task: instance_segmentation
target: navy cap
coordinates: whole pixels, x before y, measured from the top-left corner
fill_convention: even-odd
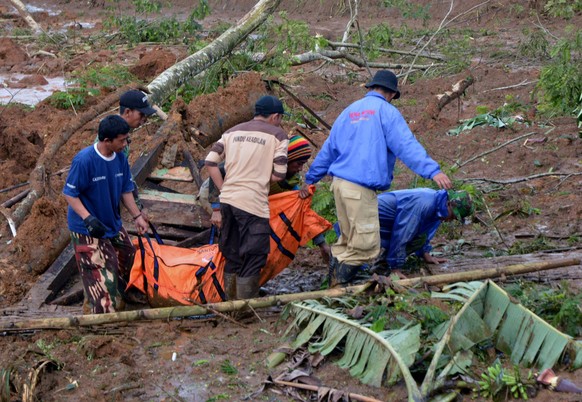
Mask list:
[[[155,113],[155,109],[152,108],[148,102],[148,95],[141,91],[137,90],[130,90],[121,95],[119,102],[121,106],[131,109],[135,109],[141,112],[147,116],[149,116]]]
[[[273,96],[267,95],[262,97],[255,103],[255,116],[261,115],[266,116],[273,114],[282,114],[289,115],[284,110],[282,102],[277,98]]]
[[[126,121],[121,116],[117,115],[108,115],[100,121],[98,131],[98,138],[100,142],[106,139],[115,139],[119,135],[127,134],[130,130],[130,127]]]
[[[400,92],[398,89],[398,80],[396,76],[392,71],[386,70],[380,70],[376,72],[373,78],[374,79],[364,86],[368,88],[375,86],[380,86],[389,90],[396,93],[394,99],[400,98]]]

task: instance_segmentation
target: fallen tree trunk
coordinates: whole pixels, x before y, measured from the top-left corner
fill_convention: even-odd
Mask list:
[[[442,94],[437,95],[429,104],[425,110],[425,114],[428,119],[436,120],[443,108],[455,99],[459,98],[465,91],[468,87],[474,83],[474,77],[470,75],[464,79],[459,81],[453,85],[450,91],[446,91]]]
[[[265,21],[268,16],[272,14],[279,4],[281,0],[261,0],[238,22],[236,26],[230,28],[209,45],[169,68],[162,73],[151,82],[147,87],[151,94],[150,97],[151,102],[160,104],[179,87],[183,84],[189,81],[193,77],[208,68],[223,57],[229,53],[239,44],[252,32]]]
[[[18,12],[25,21],[34,32],[36,34],[42,33],[42,29],[40,26],[32,17],[30,13],[26,10],[26,6],[19,0],[10,0],[10,3],[16,8]]]
[[[284,304],[289,302],[327,297],[332,298],[361,293],[372,286],[375,282],[368,282],[364,284],[340,288],[294,294],[277,295],[269,297],[245,300],[237,300],[210,304],[206,307],[202,306],[182,306],[140,310],[103,314],[97,314],[16,321],[0,324],[0,331],[17,331],[37,329],[57,329],[81,326],[88,326],[130,321],[164,319],[175,317],[184,317],[209,314],[213,311],[224,312],[235,311],[249,307],[255,309],[268,307],[278,304]],[[515,275],[581,264],[581,260],[577,258],[570,258],[538,263],[522,264],[439,275],[401,280],[397,282],[399,286],[410,287],[428,285],[441,285],[449,283],[487,279],[510,275]]]

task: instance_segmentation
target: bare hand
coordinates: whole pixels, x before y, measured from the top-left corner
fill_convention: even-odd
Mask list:
[[[432,180],[437,184],[440,189],[446,189],[448,190],[452,188],[452,183],[451,181],[446,174],[445,174],[441,172],[434,176]]]
[[[429,253],[424,253],[423,257],[424,261],[428,263],[429,264],[438,264],[442,263],[447,262],[447,259],[445,258],[441,258],[433,256]]]
[[[139,235],[142,235],[147,232],[147,231],[149,227],[148,223],[142,214],[136,219],[135,220],[135,224]]]
[[[211,219],[210,219],[212,224],[214,225],[219,229],[221,228],[222,222],[222,218],[221,211],[217,210],[216,210],[212,212]]]
[[[305,199],[309,197],[310,196],[310,192],[309,191],[310,185],[308,184],[303,184],[299,191],[299,196],[301,199]]]
[[[147,213],[147,209],[143,208],[140,212],[142,216],[145,220],[145,221],[149,223],[150,221],[150,219]]]
[[[331,254],[331,250],[330,246],[326,243],[324,242],[319,245],[320,250],[321,254],[323,260],[326,265],[329,263]]]

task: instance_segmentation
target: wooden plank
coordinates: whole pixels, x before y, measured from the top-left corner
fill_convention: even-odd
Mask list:
[[[179,166],[168,169],[166,168],[157,169],[153,170],[147,179],[156,180],[166,180],[184,182],[193,182],[193,177],[188,167]]]
[[[168,225],[183,226],[201,229],[211,227],[210,217],[206,210],[196,203],[188,202],[164,201],[164,199],[141,197],[140,198],[145,208],[147,208],[149,218],[155,225],[164,224]]]
[[[31,309],[39,309],[42,305],[47,303],[54,298],[59,291],[68,281],[70,277],[76,269],[76,263],[74,257],[74,252],[72,244],[70,242],[67,246],[46,272],[41,275],[33,287],[29,291],[25,298],[19,303]]]
[[[199,190],[200,189],[203,181],[200,175],[200,172],[196,163],[196,162],[190,152],[186,149],[183,152],[183,156],[186,163],[197,186]]]
[[[179,204],[198,205],[197,197],[189,194],[175,193],[164,192],[156,190],[150,189],[145,189],[140,192],[140,200],[144,201],[153,202],[167,202]]]
[[[159,137],[154,144],[150,151],[145,154],[141,155],[135,162],[131,168],[131,172],[134,180],[137,185],[140,186],[144,183],[147,178],[152,170],[154,169],[157,164],[158,159],[162,152],[166,141],[166,137]]]

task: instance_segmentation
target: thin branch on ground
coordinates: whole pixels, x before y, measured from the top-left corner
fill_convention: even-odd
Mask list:
[[[493,91],[509,89],[527,85],[535,83],[537,83],[539,80],[528,81],[527,79],[517,84],[501,87],[490,89],[482,91],[482,93],[490,92]]]
[[[374,50],[383,53],[391,53],[395,54],[413,56],[417,54],[412,51],[407,51],[377,47],[374,47]],[[341,50],[340,47],[353,48],[359,48],[360,46],[359,44],[351,43],[344,43],[328,41],[328,43],[332,48],[336,49]],[[445,56],[438,54],[420,53],[420,57],[432,59],[441,61],[445,61]]]
[[[544,173],[541,173],[529,176],[504,180],[499,180],[487,178],[471,178],[459,179],[463,182],[468,181],[480,181],[493,183],[500,184],[513,184],[532,180],[544,177],[553,176],[564,176],[569,177],[582,175],[582,172],[568,172],[564,173],[552,172],[548,172]]]
[[[494,152],[508,145],[521,139],[538,133],[534,132],[531,132],[526,134],[525,134],[510,140],[500,145],[489,150],[479,154],[471,158],[464,162],[459,163],[457,162],[452,166],[459,168],[466,165],[471,162],[484,156]],[[552,128],[543,135],[549,134],[555,128]]]
[[[506,249],[509,249],[509,247],[500,231],[496,225],[495,223],[495,219],[493,217],[486,201],[483,198],[483,205],[484,205],[490,220],[490,226],[492,226],[499,237],[501,242],[502,242]]]

